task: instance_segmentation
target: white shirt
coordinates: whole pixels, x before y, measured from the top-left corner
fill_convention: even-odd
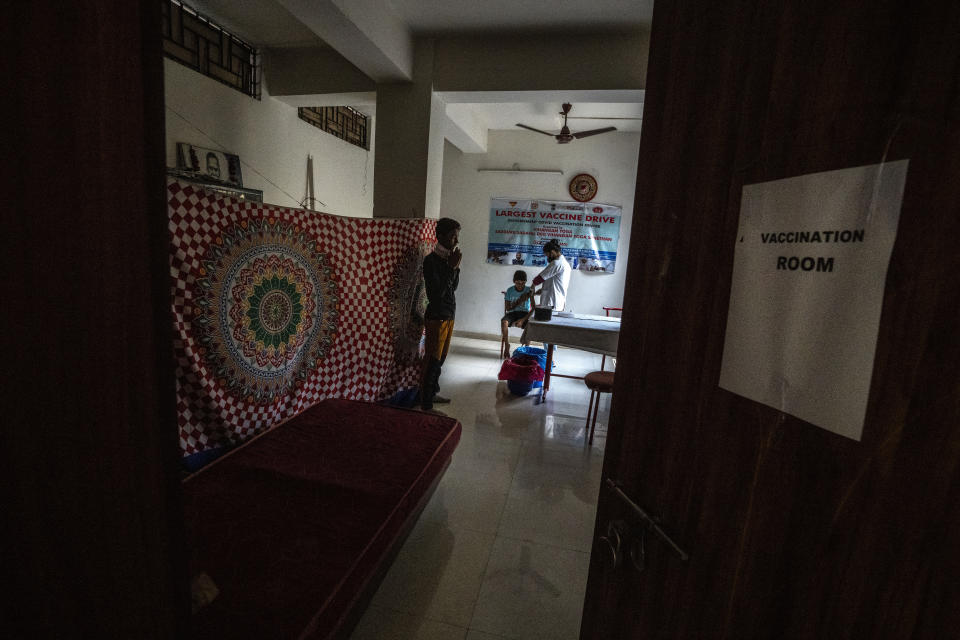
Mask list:
[[[563,255],[550,262],[538,275],[543,281],[540,305],[545,307],[552,306],[554,311],[563,311],[565,303],[565,299],[571,276],[572,268]]]

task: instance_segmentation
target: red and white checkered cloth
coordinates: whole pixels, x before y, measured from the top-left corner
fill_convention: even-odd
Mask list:
[[[375,401],[391,396],[399,390],[417,385],[419,374],[419,359],[394,353],[394,330],[390,325],[390,288],[405,252],[435,243],[435,220],[349,218],[228,198],[195,185],[170,179],[168,183],[168,211],[172,245],[170,259],[177,368],[177,405],[181,447],[185,456],[218,446],[240,442],[327,397]],[[195,303],[202,295],[198,281],[204,277],[203,260],[209,260],[211,247],[222,246],[224,236],[242,222],[263,219],[294,225],[316,244],[316,251],[326,255],[337,290],[336,330],[331,346],[307,379],[262,405],[246,398],[213,375],[200,338],[204,333],[194,320],[204,314]]]

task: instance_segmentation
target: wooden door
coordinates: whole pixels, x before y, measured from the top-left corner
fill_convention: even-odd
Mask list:
[[[850,638],[955,637],[960,626],[960,128],[960,10],[957,3],[838,0],[734,0],[730,2],[662,1],[655,8],[627,292],[604,476],[618,480],[629,497],[652,514],[690,557],[686,561],[647,534],[645,571],[633,569],[628,557],[614,568],[605,538],[610,521],[623,520],[629,528],[624,547],[639,528],[623,501],[602,488],[581,638]],[[910,162],[897,238],[888,271],[867,414],[860,443],[718,388],[742,185],[905,158]]]
[[[5,473],[0,493],[0,565],[8,595],[0,603],[0,634],[5,638],[186,638],[190,606],[180,493],[170,306],[168,239],[164,181],[164,113],[159,0],[108,0],[97,2],[12,2],[4,6],[5,79],[4,174],[8,177],[0,236],[4,407],[0,427],[0,462]]]

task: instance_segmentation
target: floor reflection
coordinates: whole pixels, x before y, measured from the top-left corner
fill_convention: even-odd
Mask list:
[[[500,368],[499,342],[456,337],[441,377],[442,394],[453,399],[442,411],[462,421],[462,440],[442,481],[352,637],[356,640],[453,639],[507,638],[544,640],[577,638],[588,567],[609,410],[610,394],[603,396],[593,446],[586,445],[586,415],[589,392],[581,380],[554,378],[546,402],[535,405],[535,392],[516,397],[497,376]],[[600,369],[600,356],[561,348],[557,354],[558,370],[572,376]]]

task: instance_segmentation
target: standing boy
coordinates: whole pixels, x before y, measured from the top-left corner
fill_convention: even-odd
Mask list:
[[[437,395],[442,365],[448,352],[454,324],[456,306],[455,293],[458,283],[462,255],[458,245],[460,224],[451,218],[440,218],[436,226],[437,244],[432,253],[424,258],[423,273],[428,303],[425,315],[425,357],[420,393],[421,409],[431,411],[434,403],[449,403],[449,399]]]

